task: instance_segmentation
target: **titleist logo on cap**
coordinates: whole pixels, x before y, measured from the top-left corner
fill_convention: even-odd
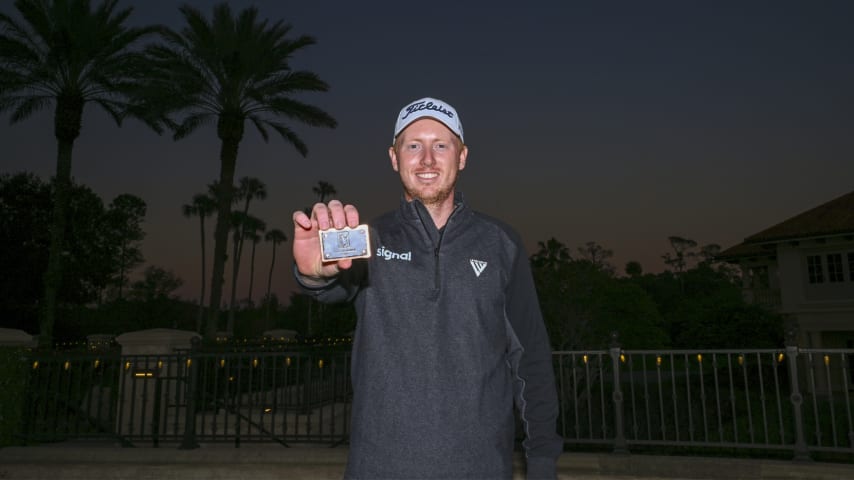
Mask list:
[[[406,107],[405,106],[406,114],[401,117],[401,120],[405,120],[409,115],[415,112],[423,110],[433,110],[443,114],[450,118],[454,118],[454,113],[448,110],[441,105],[435,104],[431,101],[418,101]]]
[[[421,118],[433,118],[443,124],[462,140],[463,138],[463,128],[457,111],[448,103],[438,99],[430,97],[425,97],[414,101],[401,109],[398,115],[395,127],[393,140],[410,124]]]

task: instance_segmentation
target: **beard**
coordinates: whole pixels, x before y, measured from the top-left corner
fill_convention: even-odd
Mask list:
[[[408,200],[418,199],[424,206],[441,206],[447,199],[453,195],[459,176],[459,171],[454,171],[453,175],[448,183],[431,187],[425,187],[418,185],[411,185],[406,182],[402,182],[403,186],[404,192]]]
[[[448,199],[452,193],[455,185],[452,185],[427,193],[406,187],[403,188],[407,196],[411,199],[417,199],[426,206],[440,205]]]

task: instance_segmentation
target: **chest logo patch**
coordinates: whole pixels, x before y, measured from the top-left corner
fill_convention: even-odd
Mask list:
[[[480,275],[486,267],[487,266],[487,262],[479,260],[474,259],[470,259],[470,263],[477,277],[481,276]]]
[[[380,258],[384,258],[386,261],[391,260],[412,261],[412,255],[411,251],[400,253],[389,250],[382,246],[376,250],[376,256]]]

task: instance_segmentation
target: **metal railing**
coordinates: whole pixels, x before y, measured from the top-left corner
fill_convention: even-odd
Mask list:
[[[854,349],[801,349],[793,345],[779,349],[707,350],[622,350],[618,345],[606,350],[555,352],[553,356],[560,406],[558,429],[568,445],[591,445],[622,452],[634,449],[684,447],[732,451],[757,450],[789,451],[794,459],[806,459],[818,452],[854,453],[854,434],[852,364]],[[52,442],[75,438],[103,438],[129,445],[169,443],[192,449],[201,442],[275,442],[285,445],[295,442],[317,442],[334,445],[348,442],[351,398],[349,350],[327,351],[307,349],[294,351],[221,353],[189,351],[167,355],[69,354],[31,355],[27,360],[30,380],[21,437],[24,442]]]
[[[854,431],[852,375],[853,349],[802,349],[792,346],[780,349],[742,350],[623,350],[616,346],[608,350],[555,352],[554,356],[560,403],[559,429],[567,444],[608,445],[616,452],[624,452],[635,447],[688,447],[706,449],[791,451],[794,459],[807,459],[815,452],[854,453]]]
[[[194,448],[201,442],[233,442],[237,447],[243,442],[276,442],[287,446],[289,442],[318,442],[333,445],[348,441],[350,407],[349,350],[319,351],[307,349],[299,351],[220,353],[186,351],[168,355],[68,354],[32,355],[29,360],[30,380],[21,437],[26,442],[52,442],[75,438],[97,438],[113,440],[125,445],[179,443],[182,448]]]

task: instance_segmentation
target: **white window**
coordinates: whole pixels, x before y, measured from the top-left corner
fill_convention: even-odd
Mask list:
[[[842,255],[841,253],[836,253],[826,255],[827,261],[827,267],[828,279],[830,283],[835,283],[844,282],[844,275]]]
[[[819,284],[824,282],[823,274],[822,257],[819,255],[809,255],[807,258],[808,282],[811,284]]]

